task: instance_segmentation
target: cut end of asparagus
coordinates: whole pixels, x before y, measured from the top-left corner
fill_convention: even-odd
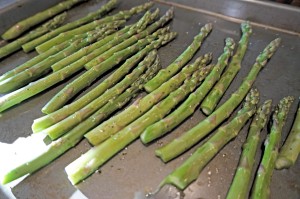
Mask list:
[[[276,161],[275,166],[275,167],[277,170],[286,169],[290,168],[293,164],[294,163],[290,160],[284,157],[280,157],[280,155]]]
[[[201,29],[200,32],[205,32],[207,35],[210,31],[211,33],[211,31],[213,27],[212,23],[207,23],[209,24],[205,24]]]

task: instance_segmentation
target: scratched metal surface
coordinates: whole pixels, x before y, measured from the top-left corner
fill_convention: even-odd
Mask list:
[[[202,142],[183,155],[167,164],[165,164],[155,157],[154,150],[163,144],[167,143],[195,125],[205,117],[197,110],[193,116],[188,119],[171,133],[164,137],[158,142],[145,146],[138,140],[134,142],[125,150],[121,152],[100,168],[101,172],[93,175],[75,187],[71,185],[67,178],[64,168],[75,159],[91,147],[85,140],[52,163],[26,178],[12,189],[15,196],[22,199],[78,198],[86,197],[93,199],[99,198],[103,199],[118,198],[130,199],[154,190],[163,178],[183,162]],[[272,98],[276,104],[283,97],[289,95],[300,96],[300,74],[299,70],[300,56],[300,37],[260,27],[253,27],[253,32],[248,50],[243,61],[241,70],[221,101],[222,104],[238,86],[246,75],[258,54],[269,42],[277,37],[282,37],[282,45],[268,64],[260,73],[254,85],[261,91],[261,101]],[[215,63],[218,55],[222,52],[225,37],[233,37],[237,43],[240,36],[239,24],[220,18],[181,8],[175,8],[175,17],[171,24],[173,30],[179,33],[178,37],[171,43],[159,50],[162,65],[166,66],[173,60],[191,43],[193,36],[197,34],[201,26],[208,22],[213,23],[213,31],[205,41],[201,49],[195,57],[207,52],[213,52]],[[201,174],[196,182],[192,183],[183,193],[171,187],[164,187],[155,198],[184,198],[188,199],[205,198],[225,198],[238,162],[242,144],[246,137],[247,129],[249,124],[247,124],[238,137],[227,145],[207,166]],[[44,92],[1,114],[0,123],[0,142],[11,143],[21,136],[25,137],[31,134],[31,126],[33,119],[43,116],[40,110],[46,102],[66,84],[74,78],[67,81]],[[289,170],[275,171],[272,179],[271,190],[271,198],[277,199],[284,198],[299,198],[300,192],[300,180],[299,176],[300,164],[299,159],[297,164]],[[19,64],[24,62],[36,54],[32,53],[27,55],[22,52],[19,52],[1,61],[0,73],[4,73]],[[69,20],[83,16],[90,11],[97,9],[104,1],[91,1],[70,11]],[[284,139],[291,126],[293,117],[296,111],[297,102],[292,105],[283,134]],[[116,11],[134,6],[145,1],[131,1],[122,1]],[[255,7],[259,16],[257,20],[263,18],[263,11],[270,8],[266,5],[260,5]],[[202,1],[189,1],[185,4],[200,9],[203,2]],[[168,5],[156,3],[155,7],[161,8],[161,14],[168,9]],[[24,16],[32,13],[34,9],[26,9]],[[256,169],[261,155],[261,149],[257,155]],[[281,17],[280,12],[273,16],[275,20]],[[0,16],[4,16],[9,11],[1,11]],[[267,131],[263,130],[262,138],[265,138]],[[1,25],[0,31],[2,33],[5,25]],[[252,12],[245,6],[246,13]],[[11,10],[23,9],[17,6]],[[245,15],[239,18],[248,19]],[[140,16],[132,18],[136,20]],[[179,0],[175,2],[184,3]],[[205,9],[209,9],[208,5]]]

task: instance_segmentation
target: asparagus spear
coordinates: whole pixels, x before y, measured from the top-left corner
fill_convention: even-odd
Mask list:
[[[87,119],[78,125],[66,134],[57,140],[48,145],[47,149],[38,156],[33,158],[27,162],[18,166],[5,174],[1,180],[1,184],[5,184],[17,179],[27,174],[31,174],[44,166],[48,164],[77,144],[82,139],[84,134],[90,129],[104,120],[115,111],[123,107],[140,89],[145,82],[152,78],[152,74],[146,74],[149,70],[144,74],[129,88],[122,94],[114,99],[110,100],[108,103]]]
[[[291,130],[284,144],[280,150],[280,152],[275,165],[276,169],[280,169],[287,168],[291,167],[295,163],[300,152],[300,105],[299,106],[295,120]]]
[[[249,133],[246,141],[243,146],[243,150],[240,159],[239,164],[237,169],[232,183],[226,198],[229,199],[241,199],[248,198],[249,188],[251,177],[252,172],[255,161],[255,156],[258,146],[260,138],[260,134],[262,130],[265,126],[267,122],[269,114],[271,110],[272,101],[267,99],[263,104],[257,111],[254,117],[250,126]]]
[[[171,184],[182,190],[186,188],[190,183],[197,179],[197,178],[205,166],[226,144],[237,136],[241,129],[245,124],[252,116],[256,110],[256,106],[259,100],[258,98],[259,94],[257,90],[252,89],[246,98],[245,102],[242,109],[238,112],[234,119],[227,124],[219,128],[215,134],[210,138],[193,153],[183,164],[178,167],[162,181],[159,187],[161,187],[167,184]]]
[[[157,50],[149,53],[142,62],[139,63],[138,67],[129,74],[121,81],[113,87],[109,89],[103,94],[99,97],[78,111],[61,121],[42,131],[43,132],[47,133],[50,138],[54,140],[58,138],[65,133],[84,120],[96,111],[103,106],[111,99],[119,95],[135,81],[138,79],[141,74],[143,74],[146,69],[149,68],[154,61],[157,55]],[[152,73],[156,74],[157,68],[154,68]]]
[[[57,53],[68,47],[70,44],[71,43],[78,39],[86,37],[86,34],[81,34],[83,35],[78,35],[73,39],[69,41],[64,42],[56,46],[54,46],[46,52],[37,56],[33,58],[21,65],[17,67],[16,67],[12,70],[11,70],[0,76],[0,82],[13,76],[39,63],[45,59],[49,58],[48,57]]]
[[[138,130],[134,132],[137,136],[148,126],[160,119],[170,112],[171,109],[175,106],[182,100],[191,92],[195,89],[198,84],[203,80],[212,69],[212,65],[204,67],[194,73],[191,78],[188,78],[181,87],[174,91],[167,97],[159,103],[151,108],[147,113],[140,118],[135,121],[126,128],[127,130],[132,128],[136,129],[138,125]],[[104,141],[116,133],[112,131],[107,131],[103,132],[101,128],[97,127],[84,135],[93,146],[97,145]],[[132,113],[127,113],[130,114]]]
[[[11,54],[16,51],[20,49],[22,45],[56,28],[62,24],[64,22],[67,15],[67,13],[65,12],[59,15],[58,15],[52,19],[51,19],[37,28],[31,31],[23,36],[12,42],[0,48],[0,59]]]
[[[167,67],[159,72],[153,79],[146,84],[145,85],[145,89],[147,92],[151,92],[157,88],[164,82],[166,81],[180,70],[194,55],[201,46],[201,45],[203,41],[211,31],[212,29],[212,24],[207,24],[200,29],[200,33],[196,36],[195,36],[193,41],[191,45],[171,64]]]
[[[228,118],[235,108],[239,105],[250,89],[256,78],[259,72],[267,63],[267,62],[272,56],[274,54],[280,43],[280,39],[279,38],[272,41],[263,51],[256,59],[256,61],[248,74],[237,91],[234,92],[229,99],[209,116],[202,121],[194,127],[185,133],[180,137],[174,140],[161,148],[156,150],[156,155],[160,157],[164,162],[166,162],[174,158],[182,153],[198,142],[200,140],[209,133],[222,122],[227,118]]]
[[[75,40],[70,46],[66,48],[62,51],[56,54],[51,56],[37,64],[1,82],[0,83],[0,93],[5,93],[13,91],[42,76],[43,75],[48,73],[51,69],[51,65],[56,63],[57,62],[79,50],[80,48],[84,47],[97,40],[97,38],[103,34],[110,27],[105,28],[101,29],[101,31],[96,31],[88,32],[86,38]]]
[[[263,156],[258,170],[256,176],[251,194],[251,198],[256,199],[265,199],[269,198],[270,194],[270,183],[275,164],[278,154],[278,150],[281,138],[282,130],[284,125],[292,102],[293,102],[294,98],[289,96],[282,99],[279,103],[272,117],[272,121],[273,123],[269,135],[265,141],[265,148]]]
[[[52,17],[65,10],[69,9],[73,6],[86,0],[67,0],[65,1],[60,3],[50,8],[40,12],[17,23],[10,28],[3,34],[2,33],[2,38],[5,40],[9,40],[17,38],[19,36],[23,33],[28,30],[32,27]]]
[[[166,98],[156,105],[150,110],[138,119],[116,134],[109,138],[109,134],[102,138],[108,138],[106,141],[99,145],[94,147],[85,154],[67,166],[66,170],[68,177],[72,184],[76,184],[91,174],[107,161],[110,158],[129,144],[138,137],[141,132],[150,124],[154,122],[162,117],[166,114],[177,104],[184,99],[186,95],[194,89],[199,82],[199,79],[203,79],[204,77],[211,68],[202,68],[201,72],[197,71],[193,74],[192,78],[190,78],[179,88],[174,91]]]
[[[110,119],[106,121],[88,133],[92,137],[99,132],[105,135],[110,135],[114,134],[133,121],[151,108],[155,104],[163,99],[170,93],[179,87],[185,79],[191,76],[195,71],[204,66],[211,61],[212,54],[206,54],[205,56],[201,56],[192,64],[184,67],[181,72],[172,78],[167,82],[157,89],[136,102],[121,113]],[[93,145],[96,141],[89,140]]]
[[[149,9],[153,4],[152,2],[150,2],[134,7],[129,10],[124,10],[117,13],[111,16],[108,16],[98,20],[96,22],[98,25],[114,21],[115,20],[127,20],[131,18],[134,15]],[[46,42],[42,43],[38,41],[38,42],[36,49],[38,53],[42,53],[46,51],[54,45],[61,42],[64,38],[64,33],[60,34],[55,34],[54,36],[50,35],[52,39],[48,40],[47,38]],[[73,35],[79,34],[85,31],[85,29],[88,29],[93,26],[94,21],[89,23],[83,26],[79,25],[75,29],[71,28],[73,30],[68,29],[69,31],[65,33],[70,36]],[[61,31],[64,32],[66,31]]]
[[[75,112],[83,107],[88,103],[95,99],[102,94],[108,89],[118,82],[121,79],[142,59],[145,55],[153,49],[157,49],[164,44],[164,40],[162,38],[155,41],[150,44],[140,51],[135,55],[126,60],[126,62],[117,69],[114,73],[93,89],[89,92],[79,99],[64,107],[56,111],[38,119],[34,120],[32,127],[33,132],[38,132],[62,120]],[[167,39],[166,43],[169,41]]]
[[[229,86],[240,69],[241,67],[241,63],[242,61],[248,46],[249,40],[249,38],[252,32],[252,29],[249,23],[250,22],[243,22],[241,25],[242,35],[237,50],[230,63],[227,69],[221,77],[221,78],[202,102],[201,107],[202,111],[207,115],[211,114],[222,97]]]
[[[83,68],[82,62],[86,62],[84,61],[92,54],[90,54],[86,57],[84,57],[70,65],[41,79],[35,82],[33,82],[26,86],[13,92],[6,95],[0,98],[0,112],[1,112],[23,101],[24,100],[29,98],[43,91],[61,81],[62,81],[71,75]],[[174,33],[169,33],[159,39],[163,44],[167,43],[175,37],[177,35]],[[123,55],[119,54],[115,56],[112,57],[116,58]]]
[[[73,29],[79,27],[96,19],[98,19],[105,15],[108,12],[115,8],[117,3],[117,0],[110,0],[107,4],[103,5],[100,9],[94,12],[90,13],[84,17],[60,27],[51,32],[44,35],[26,44],[26,48],[29,50],[33,50],[36,47],[53,38],[59,35],[59,34]],[[154,3],[150,2],[139,6],[134,7],[130,10],[133,14],[141,12],[150,8],[153,4]],[[113,18],[108,18],[104,17],[102,21],[104,23],[111,22]],[[47,49],[41,50],[44,48],[39,48],[39,53],[45,52],[51,45],[46,48]],[[126,11],[121,11],[117,14],[123,15],[121,13]],[[119,17],[120,21],[121,20],[125,18]]]
[[[78,93],[96,80],[100,76],[118,64],[122,61],[141,50],[147,45],[158,38],[160,35],[160,29],[158,31],[140,40],[136,43],[122,50],[115,53],[111,56],[98,65],[94,66],[92,69],[87,71],[78,78],[66,86],[56,95],[43,107],[42,111],[45,113],[50,113],[59,109],[68,101]],[[164,32],[165,28],[161,31]]]
[[[214,84],[219,78],[223,70],[226,66],[234,48],[235,44],[232,38],[226,38],[226,44],[224,48],[224,53],[218,58],[218,62],[210,74],[206,77],[205,81],[201,84],[199,88],[198,88],[174,111],[163,119],[146,128],[144,132],[141,135],[141,139],[143,143],[148,143],[161,136],[168,132],[178,125],[194,112],[196,108],[201,101],[209,91]]]

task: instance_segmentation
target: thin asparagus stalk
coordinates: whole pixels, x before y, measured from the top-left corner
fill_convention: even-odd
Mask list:
[[[149,9],[153,5],[152,1],[144,4],[134,7],[129,10],[124,10],[117,13],[111,16],[108,16],[100,19],[96,22],[98,25],[110,22],[117,20],[127,20],[131,18],[134,15]],[[47,39],[46,42],[40,43],[36,48],[36,49],[38,53],[42,53],[46,51],[54,45],[61,42],[63,40],[65,32],[64,34],[65,31],[63,31],[59,33],[63,33],[61,34],[57,34],[50,38],[52,39]],[[88,29],[92,26],[94,26],[93,22],[91,22],[85,25],[79,25],[74,28],[76,29],[70,28],[72,29],[67,29],[70,30],[65,34],[73,35],[79,34],[83,32],[84,30],[88,28]]]
[[[234,119],[227,124],[219,128],[215,134],[210,138],[193,153],[183,164],[178,167],[162,181],[159,187],[161,187],[167,184],[171,184],[182,190],[186,188],[190,183],[197,179],[199,175],[203,169],[207,164],[224,146],[237,136],[240,131],[245,124],[252,116],[256,110],[256,106],[259,100],[258,98],[259,94],[258,91],[253,89],[250,92],[246,98],[245,102],[242,109],[238,112]]]
[[[255,161],[255,157],[258,146],[260,139],[260,134],[262,130],[265,126],[267,122],[271,109],[272,101],[267,99],[263,104],[257,111],[251,123],[247,139],[243,146],[243,150],[240,159],[239,164],[237,169],[232,183],[226,198],[229,199],[243,199],[248,198],[248,196],[251,180],[251,176],[253,168]]]
[[[33,82],[26,86],[13,92],[6,95],[0,98],[0,112],[1,112],[21,102],[26,99],[31,98],[29,97],[33,96],[62,81],[78,71],[83,68],[82,62],[85,62],[91,54],[90,54],[86,57],[84,57],[70,65],[41,79],[35,82]],[[173,39],[176,35],[177,34],[170,32],[172,33],[167,34],[159,39],[158,40],[163,44],[167,43]],[[118,56],[122,56],[119,53]]]
[[[69,23],[61,27],[60,27],[53,31],[44,35],[44,36],[38,38],[28,43],[26,47],[27,49],[32,50],[36,47],[53,38],[57,36],[61,33],[68,31],[81,26],[94,20],[102,17],[108,12],[115,8],[117,3],[117,0],[110,0],[107,4],[103,5],[100,9],[94,12],[90,13],[84,17],[77,20]],[[138,13],[141,12],[150,8],[153,4],[154,3],[150,2],[139,6],[134,7],[130,10],[134,13]],[[111,22],[113,18],[108,18],[104,17],[102,21],[104,23]],[[43,49],[42,47],[37,49],[38,53],[41,53],[46,51],[51,45],[46,48],[47,49],[41,50]],[[121,20],[125,18],[119,17],[120,21]],[[118,12],[121,13],[125,11],[123,11]]]
[[[38,156],[32,159],[25,163],[18,166],[5,174],[1,180],[1,184],[5,184],[17,179],[27,174],[31,174],[48,164],[67,151],[78,143],[82,140],[83,136],[88,130],[92,128],[111,115],[112,113],[121,108],[138,92],[145,82],[152,78],[151,74],[149,75],[144,74],[129,88],[122,94],[114,99],[110,100],[108,103],[87,119],[78,125],[62,137],[48,145],[48,148]]]
[[[57,110],[61,108],[73,97],[82,90],[91,84],[100,76],[106,72],[111,69],[122,61],[141,50],[147,45],[158,38],[160,35],[160,29],[158,31],[140,40],[136,43],[122,50],[115,53],[111,56],[98,65],[95,66],[91,69],[87,71],[78,78],[66,86],[56,95],[43,107],[42,111],[45,113],[50,113]]]
[[[242,36],[239,42],[239,44],[237,50],[230,63],[228,67],[218,82],[213,88],[203,101],[201,105],[201,108],[203,112],[207,115],[211,114],[222,97],[227,89],[230,85],[234,78],[237,74],[241,67],[241,63],[243,59],[247,49],[249,41],[249,38],[252,32],[252,29],[249,23],[250,22],[243,22],[241,25]]]
[[[100,47],[101,47],[103,42],[100,41],[87,46],[70,55],[63,59],[52,65],[51,66],[51,67],[54,72],[59,70],[81,58],[93,52],[95,48]],[[120,26],[126,22],[127,21],[121,20],[120,21],[116,21],[109,23],[107,23],[105,27],[103,27],[99,30],[101,37],[102,38],[115,32],[119,26]],[[101,38],[97,38],[98,40]]]
[[[13,91],[23,86],[32,81],[37,79],[43,75],[48,73],[51,69],[51,65],[69,56],[83,47],[84,47],[97,40],[98,37],[102,35],[105,31],[107,31],[109,27],[101,29],[101,31],[96,31],[88,32],[86,38],[75,40],[70,46],[66,48],[62,51],[56,54],[51,56],[37,64],[1,82],[0,83],[0,93],[5,93]]]
[[[67,0],[65,1],[60,3],[50,8],[40,12],[17,23],[10,28],[3,34],[2,33],[2,38],[5,40],[9,40],[14,39],[21,35],[23,33],[28,30],[32,27],[56,15],[61,12],[69,9],[73,6],[87,0]]]
[[[294,98],[289,96],[282,99],[279,103],[272,117],[272,125],[270,133],[265,141],[265,148],[263,156],[258,170],[256,176],[252,190],[251,194],[251,198],[256,199],[265,199],[270,198],[270,184],[275,164],[278,154],[279,145],[281,140],[282,129],[285,123],[289,110]]]
[[[108,89],[118,82],[121,79],[149,52],[154,49],[156,49],[163,45],[163,39],[160,39],[153,42],[140,51],[135,55],[126,60],[126,62],[122,65],[111,75],[101,83],[89,92],[79,99],[64,107],[56,111],[38,119],[34,120],[32,127],[34,133],[38,132],[62,120],[75,112],[83,107],[88,103],[95,99],[102,94]]]
[[[167,67],[159,72],[154,78],[145,85],[145,89],[147,92],[151,92],[157,88],[164,82],[166,81],[180,70],[194,55],[201,46],[201,45],[203,41],[211,31],[212,29],[212,24],[207,24],[200,29],[200,33],[196,36],[195,36],[193,41],[191,45],[171,64]]]
[[[41,133],[47,133],[50,138],[54,140],[58,138],[65,133],[84,120],[103,106],[111,99],[121,94],[125,90],[141,76],[147,68],[151,69],[153,68],[149,68],[154,61],[157,55],[157,50],[149,53],[142,62],[139,63],[138,67],[129,74],[121,81],[113,87],[109,89],[103,94],[99,97],[78,111],[61,121],[42,131]],[[158,68],[154,68],[152,73],[156,74]]]
[[[23,36],[12,42],[0,48],[0,59],[9,55],[15,52],[20,49],[22,45],[46,33],[56,28],[62,24],[64,22],[67,15],[67,13],[65,12],[59,15],[58,15],[52,19],[51,19],[37,28],[31,31]]]
[[[288,168],[295,164],[296,161],[300,152],[300,105],[299,105],[296,117],[294,121],[294,123],[290,132],[284,144],[280,150],[279,156],[278,157],[276,161],[275,168],[278,169]]]
[[[196,108],[212,87],[219,78],[223,70],[226,66],[231,55],[234,49],[235,44],[232,38],[226,38],[226,44],[224,48],[224,53],[218,58],[218,62],[211,72],[206,78],[199,88],[191,94],[189,96],[176,110],[163,119],[147,127],[140,137],[143,143],[148,143],[170,131],[182,122],[195,111]]]
[[[76,184],[91,174],[107,161],[110,158],[129,144],[138,137],[143,130],[149,125],[154,122],[158,120],[168,113],[173,107],[185,98],[188,93],[192,91],[197,85],[199,83],[199,79],[203,79],[205,75],[209,72],[211,68],[202,68],[202,70],[195,72],[192,77],[187,80],[182,86],[174,91],[166,98],[156,105],[150,110],[138,119],[132,123],[115,135],[109,138],[109,134],[102,138],[108,138],[104,143],[93,148],[72,163],[67,166],[66,170],[68,177],[72,184]],[[89,163],[93,160],[91,164]]]
[[[116,44],[119,44],[110,49],[110,50],[103,54],[100,54],[92,60],[86,64],[85,65],[85,69],[90,69],[94,66],[99,64],[109,56],[115,52],[119,50],[123,49],[131,45],[136,42],[137,42],[138,39],[141,39],[152,33],[160,27],[161,27],[167,23],[167,22],[173,18],[173,9],[168,10],[164,16],[162,17],[156,22],[152,24],[147,28],[146,27],[149,22],[153,22],[153,21],[159,13],[159,9],[155,9],[157,10],[151,14],[153,15],[149,15],[147,12],[134,27],[124,34],[122,38],[116,38],[114,39]]]
[[[248,74],[237,91],[234,92],[229,99],[209,116],[202,121],[201,122],[178,138],[170,142],[170,143],[155,151],[156,155],[166,162],[176,157],[191,147],[208,134],[216,127],[227,118],[228,118],[237,106],[241,103],[243,99],[247,94],[254,82],[260,70],[266,65],[268,60],[270,59],[277,49],[280,43],[280,39],[279,38],[272,41],[263,51],[256,59],[256,61]]]
[[[16,67],[12,70],[11,70],[0,76],[0,82],[13,76],[35,65],[46,59],[50,56],[62,51],[63,50],[69,46],[71,45],[69,44],[73,42],[76,40],[87,37],[86,36],[86,34],[81,34],[83,35],[78,35],[73,39],[69,41],[64,42],[56,46],[54,46],[46,52],[37,56],[33,58],[21,65],[17,67]]]
[[[191,78],[188,78],[181,87],[169,94],[170,95],[156,105],[151,108],[146,114],[142,116],[127,127],[123,130],[126,131],[129,129],[134,128],[134,129],[138,128],[137,131],[132,130],[131,133],[134,131],[135,136],[134,140],[145,128],[158,120],[163,118],[167,114],[182,100],[191,92],[195,89],[198,84],[203,80],[212,69],[212,65],[204,67],[194,73]],[[106,131],[104,134],[100,129],[100,131],[96,128],[88,132],[85,136],[92,145],[97,145],[101,143],[110,137],[115,134],[111,131]],[[132,140],[126,144],[129,144]]]
[[[142,98],[143,99],[138,100],[124,111],[112,118],[106,121],[88,133],[90,135],[86,135],[94,138],[100,131],[104,135],[112,135],[114,134],[146,112],[153,106],[158,102],[165,98],[168,94],[175,90],[181,85],[184,80],[188,78],[197,70],[204,67],[207,63],[211,61],[212,55],[207,53],[205,56],[200,56],[193,64],[183,67],[182,71],[165,83],[160,87],[151,93]],[[97,141],[90,139],[89,141],[93,144],[97,144]]]

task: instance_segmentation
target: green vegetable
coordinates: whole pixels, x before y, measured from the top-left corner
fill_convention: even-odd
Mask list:
[[[250,22],[243,22],[241,25],[242,35],[237,50],[230,63],[228,67],[223,74],[220,79],[210,92],[203,101],[201,105],[201,109],[206,115],[210,115],[213,111],[220,100],[229,86],[240,69],[241,67],[241,63],[243,59],[247,49],[249,41],[249,38],[252,32],[252,29],[249,23]]]
[[[160,157],[164,162],[166,162],[176,157],[194,145],[204,137],[208,134],[222,122],[229,117],[236,107],[241,103],[243,99],[251,88],[259,72],[267,63],[267,62],[272,56],[274,54],[280,43],[280,39],[275,39],[270,43],[256,59],[256,61],[248,74],[237,91],[234,92],[229,99],[209,116],[202,121],[194,127],[180,136],[180,137],[174,140],[161,148],[156,150],[156,155]]]

